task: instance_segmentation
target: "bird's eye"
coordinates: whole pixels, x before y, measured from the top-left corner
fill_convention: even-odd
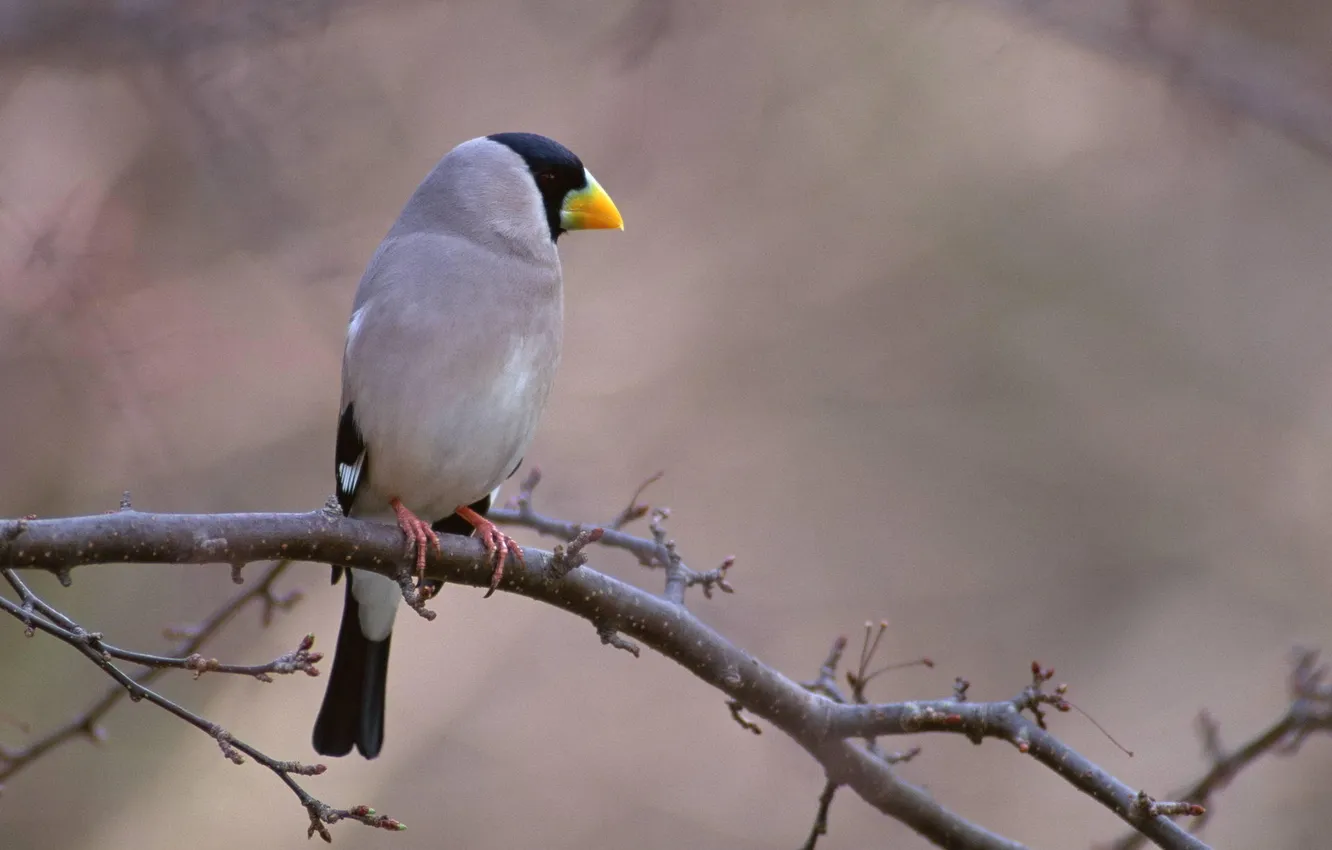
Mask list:
[[[545,184],[550,184],[554,182],[556,176],[553,172],[547,171],[542,171],[537,174],[538,181]]]

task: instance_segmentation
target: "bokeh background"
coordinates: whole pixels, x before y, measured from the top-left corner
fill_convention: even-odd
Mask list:
[[[1058,717],[1057,733],[1130,784],[1162,794],[1203,769],[1192,720],[1207,706],[1234,743],[1280,713],[1290,648],[1332,644],[1332,161],[1195,99],[1165,76],[1127,68],[1011,18],[944,0],[800,3],[587,2],[5,3],[0,19],[0,515],[108,510],[127,487],[143,510],[306,510],[330,493],[339,362],[351,294],[365,262],[419,178],[456,142],[497,130],[540,130],[578,151],[625,212],[626,232],[566,238],[567,355],[531,462],[546,471],[539,506],[564,518],[604,521],[651,472],[686,558],[703,569],[734,552],[736,595],[691,604],[710,623],[790,676],[811,677],[834,636],[888,618],[887,658],[933,657],[939,665],[883,678],[881,698],[944,696],[960,674],[985,698],[1012,696],[1033,657],[1055,667],[1077,701],[1138,755],[1129,759],[1080,717]],[[342,848],[798,847],[823,784],[818,766],[782,735],[741,732],[716,694],[665,659],[603,649],[586,623],[525,600],[453,588],[432,624],[404,615],[391,669],[387,747],[378,761],[340,760],[307,787],[333,804],[369,803],[411,825],[403,835],[336,827]],[[307,847],[304,812],[267,771],[228,764],[208,739],[159,711],[125,704],[108,717],[105,745],[70,744],[13,779],[0,798],[0,843],[9,848]],[[1112,815],[1006,745],[933,737],[904,773],[970,819],[1038,847],[1085,847],[1121,833]],[[161,628],[197,618],[233,589],[222,566],[84,569],[68,592],[36,579],[70,613],[129,647],[158,648]],[[1314,848],[1332,828],[1328,743],[1314,740],[1297,757],[1261,762],[1220,800],[1206,835],[1220,847]],[[0,622],[0,735],[12,743],[66,718],[106,687],[106,679],[59,645]],[[304,760],[323,680],[251,681],[180,676],[164,690],[274,755]],[[1322,3],[1187,3],[1199,22],[1223,24],[1324,75],[1331,18]],[[301,565],[285,583],[307,599],[265,631],[251,614],[209,651],[230,661],[264,661],[312,631],[331,649],[343,595],[320,565]],[[928,846],[846,792],[835,803],[825,848]],[[661,577],[606,552],[593,565],[655,589]]]

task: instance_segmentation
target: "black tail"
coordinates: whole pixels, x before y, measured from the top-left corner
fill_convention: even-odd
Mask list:
[[[314,727],[312,739],[315,751],[324,756],[342,756],[348,754],[354,745],[363,757],[371,760],[378,755],[383,743],[387,669],[391,635],[382,641],[370,641],[362,633],[359,621],[359,605],[352,594],[352,580],[348,575],[344,610],[331,671],[322,705]]]
[[[383,744],[387,669],[391,634],[382,641],[370,641],[362,633],[359,621],[359,604],[352,595],[352,576],[348,575],[343,615],[336,648],[323,702],[312,735],[313,748],[321,755],[337,757],[348,754],[354,745],[364,758],[373,759],[378,755]],[[455,513],[434,523],[431,528],[438,532],[465,535],[472,534],[472,526]],[[492,504],[489,494],[469,507],[484,517]],[[438,592],[442,582],[427,580],[426,584],[433,593]],[[342,568],[333,567],[333,580],[336,584],[343,572]]]

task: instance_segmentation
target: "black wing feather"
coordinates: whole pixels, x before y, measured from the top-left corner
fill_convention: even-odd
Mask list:
[[[344,515],[349,515],[357,494],[369,476],[369,465],[368,448],[355,420],[354,403],[349,403],[343,411],[339,420],[335,450],[335,481],[337,498]],[[340,567],[333,567],[332,581],[335,585],[343,573]]]
[[[349,515],[356,496],[368,475],[368,449],[356,423],[354,403],[349,403],[343,411],[339,421],[335,451],[335,477],[338,501],[345,515]]]

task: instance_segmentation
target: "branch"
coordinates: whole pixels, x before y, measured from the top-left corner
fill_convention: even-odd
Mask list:
[[[524,564],[510,564],[499,588],[556,606],[591,622],[601,636],[613,629],[666,655],[755,715],[784,731],[819,761],[831,782],[849,787],[874,807],[904,823],[940,846],[959,848],[1020,848],[950,811],[923,790],[897,777],[884,759],[848,738],[936,731],[1007,739],[1107,806],[1162,847],[1201,850],[1205,846],[1162,815],[1144,814],[1133,804],[1138,795],[1019,713],[1033,706],[1028,697],[996,703],[962,703],[950,700],[873,705],[843,705],[809,691],[734,645],[681,606],[581,566],[556,579],[552,553],[527,548]],[[357,567],[394,576],[402,554],[401,533],[393,526],[336,517],[329,510],[298,514],[160,514],[131,511],[52,520],[0,521],[0,565],[59,572],[83,565],[128,562],[242,565],[252,561],[286,558]],[[479,540],[442,534],[440,550],[428,553],[429,578],[487,588],[492,568]]]
[[[243,609],[256,602],[262,605],[262,623],[268,626],[275,611],[288,609],[301,598],[298,592],[279,597],[272,592],[275,581],[287,570],[291,562],[286,560],[271,564],[258,581],[231,598],[200,624],[187,630],[175,630],[183,640],[171,653],[177,656],[192,656]],[[129,693],[119,684],[110,686],[105,694],[77,717],[22,748],[0,748],[0,784],[52,749],[81,737],[98,743],[106,737],[98,724],[105,715]],[[169,668],[156,666],[133,678],[138,685],[145,687],[162,675]]]
[[[407,828],[398,821],[378,814],[366,805],[340,810],[330,806],[307,793],[293,777],[322,775],[327,769],[323,764],[308,765],[295,761],[278,761],[222,728],[147,687],[110,662],[115,658],[121,658],[159,670],[177,668],[194,669],[197,677],[206,670],[220,670],[232,666],[203,661],[201,656],[193,655],[188,659],[167,658],[120,650],[104,643],[99,634],[87,631],[32,592],[13,569],[0,569],[0,573],[20,596],[19,604],[0,596],[0,608],[25,623],[28,637],[39,631],[53,636],[73,647],[110,676],[134,702],[146,700],[201,730],[216,741],[223,756],[235,764],[243,764],[247,756],[270,770],[295,793],[309,817],[308,836],[319,834],[328,843],[333,839],[326,826],[348,818],[378,828],[399,831]],[[294,672],[294,668],[280,671],[278,665],[302,669],[310,675],[319,675],[312,665],[322,657],[309,651],[313,644],[313,636],[306,635],[296,653],[289,653],[277,662],[253,668],[235,668],[227,672],[241,672],[269,681],[266,672]],[[30,763],[46,749],[63,739],[56,732],[42,740],[48,744],[43,750],[39,745],[16,755],[0,754],[5,776]],[[84,730],[89,722],[86,714],[76,727]],[[199,663],[189,664],[195,658],[201,659]]]
[[[1143,791],[1135,791],[1049,733],[1043,707],[1049,705],[1062,712],[1071,707],[1063,697],[1067,686],[1059,685],[1053,693],[1045,693],[1044,686],[1054,674],[1033,661],[1032,682],[1016,697],[1007,701],[972,702],[956,699],[861,705],[842,705],[828,717],[827,735],[838,737],[867,737],[912,734],[924,732],[950,732],[963,735],[979,745],[986,737],[1007,741],[1048,768],[1116,814],[1131,827],[1161,847],[1203,850],[1208,846],[1173,823],[1169,816],[1184,814],[1202,815],[1204,807],[1172,802],[1157,802]],[[965,683],[959,683],[958,690],[965,693]]]
[[[1332,731],[1332,685],[1327,682],[1328,667],[1319,664],[1317,651],[1302,650],[1295,653],[1290,680],[1291,702],[1282,716],[1267,728],[1233,751],[1227,752],[1221,743],[1219,725],[1206,710],[1200,713],[1199,726],[1204,751],[1211,763],[1209,768],[1198,780],[1171,796],[1187,803],[1208,806],[1212,797],[1231,783],[1239,773],[1259,758],[1267,754],[1288,755],[1295,753],[1309,736],[1318,732]],[[1141,834],[1131,832],[1109,846],[1108,850],[1135,850],[1144,844]],[[1196,824],[1200,828],[1205,821],[1205,816]]]
[[[507,507],[491,509],[487,516],[494,522],[530,528],[542,534],[575,544],[582,535],[598,534],[595,541],[609,547],[625,550],[635,555],[641,565],[651,568],[663,568],[666,572],[666,598],[677,604],[683,604],[686,589],[698,585],[702,587],[705,597],[711,598],[714,588],[730,594],[735,591],[727,581],[727,572],[734,564],[735,556],[728,556],[718,568],[702,573],[687,566],[677,549],[676,542],[669,538],[663,522],[670,516],[670,508],[653,509],[637,501],[644,491],[663,476],[663,472],[657,472],[641,483],[624,509],[603,528],[559,520],[536,512],[533,506],[533,492],[541,480],[541,470],[534,466],[520,486],[519,493]],[[623,532],[624,526],[652,511],[650,526],[651,539]]]
[[[829,812],[835,793],[839,786],[835,782],[828,781],[819,797],[815,818],[809,835],[801,850],[815,850],[819,838],[827,834]]]
[[[251,676],[266,683],[272,683],[271,674],[286,675],[302,671],[313,678],[320,673],[315,666],[322,658],[322,653],[312,651],[314,635],[306,635],[294,650],[264,664],[254,665],[225,664],[195,652],[183,657],[162,656],[122,649],[105,642],[101,634],[87,631],[29,590],[12,570],[0,570],[3,576],[20,595],[21,605],[0,597],[0,608],[27,624],[25,635],[31,637],[36,630],[42,630],[69,643],[76,641],[87,646],[108,661],[113,659],[127,661],[143,667],[163,669],[184,669],[193,671],[196,680],[205,672],[229,673]],[[142,686],[142,680],[136,679],[135,683]]]
[[[890,670],[910,666],[934,666],[931,659],[924,658],[909,662],[884,666],[873,672],[868,670],[887,630],[887,621],[881,621],[876,632],[872,623],[866,622],[864,637],[856,670],[847,672],[846,678],[852,689],[851,701],[861,705],[869,703],[864,690],[874,678]],[[834,642],[826,659],[819,669],[817,677],[812,681],[801,683],[805,689],[838,703],[849,702],[837,685],[837,671],[848,642],[844,636],[839,636]],[[803,850],[815,850],[819,838],[828,832],[829,811],[839,784],[829,779],[818,799],[818,806],[813,824]],[[885,753],[880,749],[875,738],[866,738],[866,750],[881,759],[889,766],[908,762],[921,753],[921,747],[913,747],[903,752]],[[736,722],[745,723],[737,714]]]
[[[1332,158],[1332,100],[1324,83],[1297,75],[1275,52],[1231,31],[1171,14],[1180,10],[1162,0],[1085,0],[1081,2],[1038,0],[966,0],[971,4],[1024,19],[1069,41],[1123,63],[1145,69],[1231,113],[1267,127],[1324,159]]]

